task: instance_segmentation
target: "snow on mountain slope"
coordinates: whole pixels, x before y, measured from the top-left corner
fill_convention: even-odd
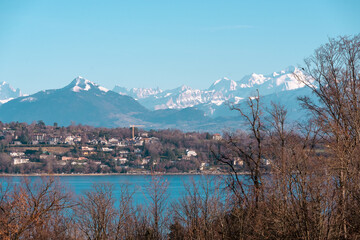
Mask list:
[[[132,97],[136,99],[140,99],[149,97],[150,96],[158,94],[162,92],[162,90],[158,88],[133,88],[129,90],[123,87],[116,85],[113,89],[113,91],[123,95],[127,95]]]
[[[96,90],[104,92],[108,92],[109,90],[94,83],[80,76],[78,76],[66,87],[68,88],[72,88],[70,89],[74,92],[87,91],[92,90]]]
[[[108,127],[121,126],[127,126],[134,122],[140,121],[132,116],[135,114],[148,112],[148,110],[131,97],[122,95],[106,89],[82,77],[77,77],[68,85],[59,89],[43,90],[29,96],[19,97],[0,106],[0,121],[7,122],[18,121],[31,123],[33,121],[43,120],[45,123],[50,124],[56,122],[62,125],[67,125],[73,122],[95,126],[104,126]]]
[[[9,83],[3,82],[1,83],[0,84],[0,104],[3,104],[15,98],[22,96],[22,94],[20,90],[18,89],[15,90],[13,87],[11,87]]]
[[[235,81],[225,77],[217,80],[206,90],[193,89],[187,86],[183,86],[173,89],[164,91],[157,89],[157,92],[153,89],[133,89],[129,90],[116,86],[113,91],[135,97],[143,105],[151,110],[164,109],[181,109],[189,107],[199,106],[209,116],[215,115],[219,105],[220,106],[229,101],[230,102],[238,103],[255,94],[257,89],[262,97],[271,94],[303,88],[305,84],[299,83],[295,75],[303,77],[304,75],[298,68],[291,66],[284,70],[266,75],[253,73],[253,74],[243,77],[240,81]]]
[[[237,88],[237,83],[234,81],[225,77],[216,81],[210,86],[208,90],[221,91],[226,92],[231,91],[235,91]]]
[[[258,89],[261,95],[265,95],[274,93],[282,91],[286,91],[304,87],[304,84],[299,82],[296,78],[295,75],[302,77],[304,76],[303,72],[297,68],[290,66],[285,70],[268,75],[257,74],[253,73],[253,74],[249,76],[245,76],[243,79],[238,82],[238,87],[239,85],[238,91],[245,89]]]

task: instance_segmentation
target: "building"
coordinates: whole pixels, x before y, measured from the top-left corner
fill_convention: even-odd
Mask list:
[[[187,148],[186,152],[186,156],[189,157],[196,157],[197,155],[198,154],[194,151],[192,150],[188,150]]]
[[[27,163],[29,162],[29,159],[23,158],[17,158],[19,157],[13,159],[13,164],[15,165]]]
[[[201,162],[200,166],[199,170],[200,168],[200,171],[203,171],[205,167],[208,167],[209,165],[209,164],[205,162]]]
[[[25,155],[25,153],[23,152],[11,152],[10,155],[12,157],[21,157]]]
[[[214,138],[212,139],[218,141],[222,140],[222,136],[220,134],[216,133],[217,134],[214,134],[212,138]]]
[[[114,160],[118,161],[118,162],[120,165],[125,164],[129,161],[128,160],[127,158],[115,158]]]

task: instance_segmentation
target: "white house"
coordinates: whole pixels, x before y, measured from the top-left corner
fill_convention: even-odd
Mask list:
[[[29,159],[21,158],[14,158],[13,161],[14,165],[22,164],[30,162],[29,161]]]
[[[194,151],[192,150],[188,150],[187,148],[186,152],[186,156],[189,157],[196,157],[197,155],[198,154]]]

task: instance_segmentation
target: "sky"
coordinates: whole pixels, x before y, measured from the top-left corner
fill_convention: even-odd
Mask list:
[[[134,87],[159,87],[163,89],[174,88],[184,84],[194,88],[204,89],[209,87],[214,81],[222,77],[227,77],[237,81],[246,75],[253,73],[267,74],[284,69],[290,65],[298,66],[322,44],[326,43],[329,37],[336,37],[340,35],[352,35],[360,33],[360,1],[305,0],[299,1],[241,1],[183,0],[179,1],[135,0],[104,1],[83,0],[31,0],[0,0],[0,82],[5,81],[29,95],[41,90],[65,87],[77,76],[82,76],[109,89],[117,85],[129,88]]]

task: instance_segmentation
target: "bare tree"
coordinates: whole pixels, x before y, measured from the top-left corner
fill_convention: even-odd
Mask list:
[[[69,224],[71,213],[66,211],[73,206],[71,199],[71,195],[53,178],[43,178],[36,181],[32,181],[27,178],[23,178],[20,184],[12,185],[3,188],[3,184],[1,184],[0,209],[0,239],[28,239],[32,238],[39,239],[48,239],[58,237],[64,238],[69,237],[69,232],[71,228]]]
[[[182,239],[218,239],[222,237],[220,228],[225,224],[223,222],[225,210],[225,205],[226,199],[222,198],[221,185],[218,178],[214,178],[207,176],[196,181],[192,180],[190,184],[185,185],[186,192],[185,195],[172,204],[171,208],[173,223],[170,227],[170,236],[176,238],[182,235]]]
[[[109,239],[114,239],[114,233],[117,229],[115,224],[116,218],[116,210],[114,204],[115,200],[113,196],[113,185],[109,184],[102,183],[100,184],[94,184],[92,191],[85,192],[83,196],[79,196],[78,205],[75,211],[78,224],[86,239],[102,240]]]
[[[225,164],[229,167],[232,178],[230,179],[229,186],[233,191],[238,199],[240,204],[248,204],[251,202],[249,196],[254,197],[255,207],[257,207],[259,202],[262,198],[261,194],[262,182],[262,168],[264,164],[264,154],[263,149],[264,133],[263,112],[260,103],[260,96],[258,91],[256,97],[249,97],[247,102],[248,106],[244,109],[237,105],[230,105],[230,108],[239,112],[245,123],[248,127],[248,131],[244,132],[240,135],[234,135],[228,134],[227,138],[222,143],[223,145],[219,152],[213,149],[212,151],[217,160]],[[245,170],[249,173],[251,185],[245,184],[240,178],[237,171],[234,166],[234,160],[239,159],[245,166]]]
[[[115,239],[130,239],[136,236],[136,224],[139,220],[138,219],[137,209],[134,206],[134,201],[133,196],[135,192],[135,189],[131,189],[131,186],[127,184],[124,184],[120,186],[119,204],[116,223]]]
[[[166,224],[168,218],[167,214],[168,202],[168,188],[169,182],[160,175],[152,175],[149,184],[146,188],[145,196],[147,199],[149,218],[151,229],[149,229],[149,238],[154,239],[162,239],[164,236],[164,232]]]
[[[299,80],[311,88],[318,101],[314,101],[307,97],[301,98],[304,106],[312,112],[323,132],[328,146],[329,155],[332,159],[330,169],[330,173],[339,179],[336,181],[338,204],[337,202],[339,216],[338,221],[341,226],[338,230],[340,238],[346,239],[350,237],[349,233],[355,231],[358,224],[354,225],[350,224],[349,220],[353,217],[349,215],[352,207],[351,203],[358,198],[357,193],[360,165],[359,152],[360,130],[360,103],[359,99],[360,89],[360,34],[352,37],[340,37],[336,39],[329,39],[328,43],[318,48],[312,56],[305,60],[306,66],[303,70],[311,77],[303,78],[297,76]]]

